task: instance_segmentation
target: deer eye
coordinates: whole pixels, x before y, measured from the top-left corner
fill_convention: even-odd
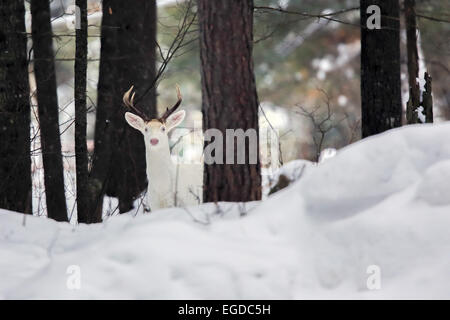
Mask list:
[[[145,128],[145,132],[148,132],[148,128]]]
[[[161,129],[164,133],[166,129],[164,126],[163,127],[162,125]]]

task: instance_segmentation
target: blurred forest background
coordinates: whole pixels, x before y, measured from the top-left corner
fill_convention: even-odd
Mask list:
[[[328,148],[341,148],[361,138],[360,53],[359,1],[355,0],[255,0],[253,57],[258,96],[263,111],[260,117],[262,168],[273,170],[292,159],[303,159],[317,161],[321,150]],[[188,113],[183,126],[174,132],[171,139],[175,141],[186,134],[199,135],[196,139],[185,139],[177,146],[176,153],[181,154],[184,162],[194,162],[201,158],[203,146],[201,135],[201,86],[198,29],[194,22],[187,35],[183,46],[171,60],[159,81],[157,89],[157,105],[159,112],[173,103],[175,84],[179,83],[183,94],[183,107]],[[74,184],[74,75],[75,25],[74,2],[69,0],[53,0],[51,4],[52,26],[54,34],[54,44],[63,156],[66,183]],[[419,59],[426,67],[433,78],[434,122],[450,120],[450,94],[448,85],[450,81],[450,23],[443,23],[432,18],[450,19],[450,1],[424,0],[416,2],[417,21],[420,32],[419,45]],[[88,4],[88,21],[89,25],[87,89],[88,103],[88,149],[93,147],[100,54],[100,30],[102,15],[101,0],[90,0]],[[170,46],[179,29],[180,21],[185,11],[185,1],[159,0],[157,14],[157,32],[158,42],[163,52]],[[401,39],[402,61],[402,94],[404,107],[408,98],[408,75],[406,67],[406,35],[402,27]],[[343,13],[332,17],[338,21],[331,21],[287,12],[304,12],[315,14],[340,11],[345,9]],[[35,177],[34,199],[40,199],[44,196],[42,177]],[[33,171],[36,175],[41,167],[40,153],[36,152],[32,156]],[[26,3],[26,30],[31,33],[30,10]],[[36,103],[32,105],[32,122],[36,128]],[[33,200],[33,211],[39,214],[43,209]],[[30,79],[31,92],[35,91],[35,81],[31,74]],[[268,6],[286,11],[266,10]],[[75,195],[66,193],[66,197],[74,199]]]
[[[312,136],[317,133],[310,119],[302,115],[300,106],[311,111],[323,105],[318,112],[318,118],[326,116],[324,90],[328,96],[332,113],[332,128],[325,137],[322,148],[340,148],[360,138],[360,47],[359,10],[353,10],[335,17],[345,23],[333,22],[284,13],[256,9],[254,19],[255,44],[253,52],[259,100],[271,124],[279,132],[283,161],[301,158],[315,161],[317,152]],[[55,36],[56,64],[61,123],[67,125],[63,139],[66,152],[71,152],[73,129],[71,122],[74,113],[73,92],[75,38],[65,36],[69,32],[74,32],[74,6],[71,0],[53,0],[51,4]],[[181,84],[184,98],[183,107],[188,110],[186,126],[193,127],[195,121],[201,122],[201,98],[199,50],[194,24],[190,40],[186,45],[168,65],[158,87],[158,108],[161,112],[173,99],[175,83]],[[418,19],[421,39],[422,59],[433,78],[433,96],[436,122],[450,119],[450,94],[448,86],[450,82],[450,24],[426,19]],[[88,104],[91,108],[88,118],[88,138],[93,139],[100,49],[101,1],[91,0],[89,4],[88,81]],[[255,0],[255,6],[279,7],[290,11],[314,13],[332,12],[348,8],[358,8],[359,0],[293,0],[273,1]],[[168,48],[177,32],[180,18],[183,14],[183,1],[164,1],[158,1],[158,41],[162,48]],[[430,0],[417,2],[417,11],[435,17],[450,17],[450,3],[446,1]],[[402,62],[402,80],[405,80],[404,96],[407,100],[407,75],[406,58]],[[261,121],[262,131],[268,124],[263,116]],[[407,38],[402,34],[402,51]]]

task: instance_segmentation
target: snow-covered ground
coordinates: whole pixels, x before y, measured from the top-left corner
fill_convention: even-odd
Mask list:
[[[408,126],[366,139],[341,150],[336,156],[318,165],[309,165],[298,181],[260,203],[237,204],[233,203],[207,204],[197,207],[168,209],[148,214],[114,216],[97,225],[73,225],[55,222],[42,217],[24,216],[16,213],[0,212],[0,298],[56,298],[152,299],[161,298],[206,299],[227,298],[250,299],[357,298],[361,299],[398,298],[450,298],[450,124]]]

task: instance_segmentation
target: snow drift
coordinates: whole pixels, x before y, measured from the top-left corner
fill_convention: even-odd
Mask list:
[[[362,298],[450,298],[450,139],[450,124],[403,127],[362,141],[340,150],[335,157],[321,164],[307,166],[297,182],[260,203],[237,204],[233,203],[206,204],[198,207],[168,209],[134,217],[130,215],[115,216],[98,225],[71,225],[37,217],[26,217],[16,213],[0,211],[0,298],[34,298],[73,299],[81,298],[156,299],[209,299],[230,298],[245,299]],[[367,285],[371,265],[380,271],[380,290],[370,290]],[[72,290],[66,285],[73,275],[70,266],[77,266],[81,288]]]

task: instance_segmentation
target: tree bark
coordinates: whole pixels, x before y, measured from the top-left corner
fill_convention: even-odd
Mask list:
[[[256,130],[257,138],[259,145],[258,110],[259,106],[254,76],[252,55],[253,33],[253,0],[212,1],[206,0],[198,0],[198,11],[200,34],[200,56],[201,60],[203,129],[207,130],[211,128],[218,128],[225,138],[227,129],[249,129]],[[257,144],[257,164],[249,164],[249,156],[250,144],[246,138],[245,149],[245,164],[205,164],[204,169],[204,189],[203,198],[205,202],[228,201],[246,201],[259,200],[261,196],[261,179],[259,157],[259,148]],[[226,150],[228,141],[224,140],[224,150]],[[205,140],[205,148],[211,143]],[[234,152],[238,151],[235,144]],[[226,156],[224,151],[224,162]]]
[[[429,123],[433,123],[433,118],[431,92],[431,78],[426,72],[424,75],[424,79],[426,82],[425,88],[427,87],[429,91],[426,91],[428,95],[424,92],[421,102],[420,87],[417,79],[419,79],[419,63],[417,39],[417,28],[415,8],[415,0],[405,0],[404,5],[405,9],[404,13],[405,17],[407,41],[407,56],[409,92],[409,99],[407,103],[406,114],[406,120],[408,124],[419,123],[423,123],[417,113],[420,111],[420,107],[424,108],[422,112],[425,117],[425,121]],[[424,97],[425,95],[427,98],[426,103]]]
[[[44,171],[44,179],[48,217],[60,221],[68,221],[64,189],[64,182],[60,135],[59,128],[57,92],[52,39],[51,19],[49,1],[31,0],[32,32],[34,59],[34,72],[36,80],[37,91],[38,111],[41,135],[41,142]]]
[[[124,120],[125,109],[122,104],[122,96],[134,83],[137,94],[155,79],[156,14],[156,4],[155,0],[142,2],[137,0],[128,1],[112,0],[104,0],[102,25],[100,70],[98,88],[98,98],[95,133],[95,147],[89,181],[90,195],[90,211],[94,213],[93,223],[101,220],[103,197],[105,193],[119,198],[120,211],[125,212],[132,208],[133,199],[147,187],[146,177],[145,148],[142,135],[134,129],[129,127]],[[148,115],[156,115],[156,95],[154,89],[140,101]]]
[[[74,91],[75,101],[75,149],[76,171],[76,184],[77,214],[79,223],[89,223],[88,188],[88,163],[87,142],[86,138],[87,130],[86,75],[87,77],[87,37],[88,33],[87,14],[87,0],[76,0],[76,5],[80,12],[80,28],[76,28],[75,68],[74,77],[75,87]]]
[[[3,1],[0,5],[0,142],[0,208],[26,213],[32,213],[32,205],[31,201],[32,195],[30,148],[30,112],[27,49],[27,43],[24,17],[25,13],[24,2],[19,0],[12,0],[7,2]]]
[[[418,48],[417,47],[417,29],[414,8],[415,4],[415,0],[404,0],[405,12],[405,17],[407,41],[407,58],[408,72],[409,94],[410,94],[407,111],[407,123],[417,123],[417,112],[410,112],[415,110],[419,107],[420,101],[420,93],[419,86],[417,79],[419,75]],[[414,114],[415,113],[415,120],[413,120]]]
[[[415,0],[405,0],[404,4],[405,8],[405,18],[407,41],[407,62],[408,72],[409,94],[409,99],[407,103],[406,114],[406,120],[408,124],[416,123],[420,122],[417,111],[420,105],[420,92],[419,85],[417,81],[419,74],[418,49],[417,46],[417,32],[414,8],[415,4]]]
[[[426,71],[424,75],[425,85],[425,91],[423,94],[423,99],[422,104],[424,108],[424,113],[426,117],[426,123],[433,123],[433,110],[432,89],[432,78]]]
[[[101,47],[99,73],[98,92],[96,116],[94,144],[94,150],[91,169],[89,173],[89,183],[88,187],[90,220],[89,223],[102,222],[102,204],[110,166],[112,149],[110,145],[112,132],[111,119],[114,111],[112,107],[115,98],[117,98],[115,84],[115,80],[113,70],[117,59],[115,50],[116,46],[117,30],[115,27],[113,11],[114,0],[103,0],[102,7]]]
[[[144,91],[156,76],[156,9],[156,1],[130,0],[126,2],[118,1],[118,11],[120,15],[116,21],[117,31],[117,49],[119,60],[115,67],[116,90],[118,97],[114,102],[114,112],[112,116],[113,127],[112,156],[110,182],[107,187],[106,195],[118,197],[119,201],[119,211],[123,213],[133,209],[133,201],[147,186],[145,147],[142,134],[128,125],[124,119],[124,114],[126,110],[122,104],[122,96],[133,84],[138,95]],[[139,101],[139,106],[149,117],[156,118],[156,92],[154,88]]]
[[[402,105],[401,100],[400,62],[399,21],[399,0],[393,0],[387,1],[379,0],[360,0],[361,28],[361,75],[362,127],[362,138],[367,137],[397,127],[401,126]],[[377,5],[381,10],[381,29],[367,29],[367,18],[373,14],[367,12],[367,7],[371,5]]]

